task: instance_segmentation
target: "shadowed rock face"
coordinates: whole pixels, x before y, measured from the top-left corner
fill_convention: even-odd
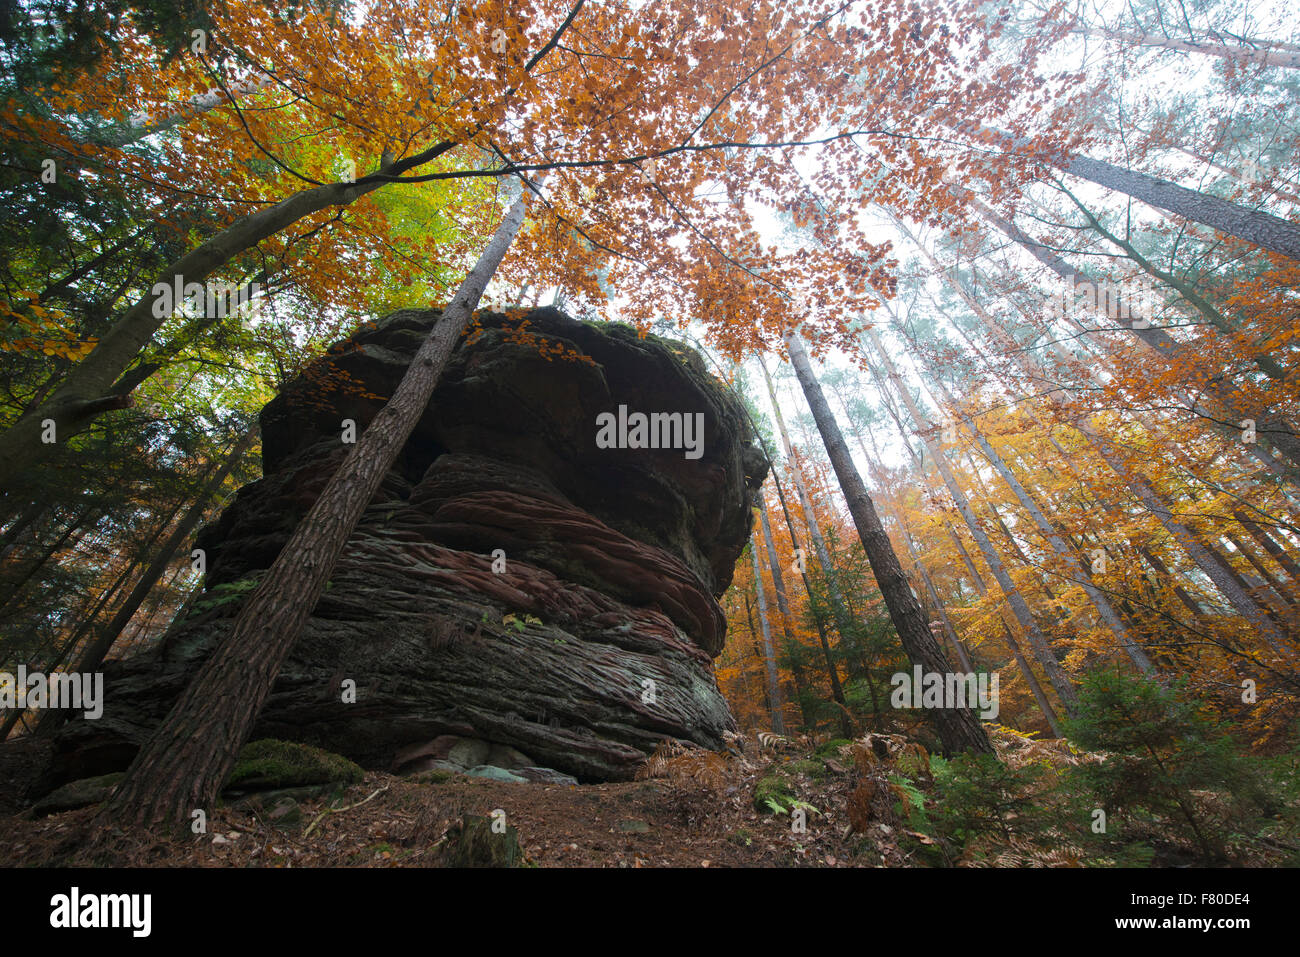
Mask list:
[[[738,405],[720,389],[693,351],[665,340],[641,340],[627,327],[579,323],[550,308],[525,316],[532,342],[522,342],[500,315],[480,313],[481,330],[459,346],[425,415],[352,536],[300,641],[286,663],[252,736],[302,741],[342,753],[366,767],[388,769],[439,735],[458,735],[517,749],[533,761],[590,780],[625,778],[664,736],[717,747],[734,722],[716,687],[711,664],[723,645],[725,621],[717,603],[750,532],[752,493],[766,469]],[[206,592],[154,651],[107,668],[104,718],[71,722],[60,734],[48,785],[124,767],[237,614],[242,598],[269,565],[349,448],[340,442],[342,420],[354,419],[359,432],[381,408],[439,313],[405,310],[336,347],[262,411],[264,478],[247,486],[197,544],[207,551]],[[621,405],[630,411],[704,413],[703,455],[689,460],[682,449],[598,449],[596,417]],[[589,361],[544,358],[537,343],[563,346]],[[348,680],[356,683],[356,703],[342,703]]]

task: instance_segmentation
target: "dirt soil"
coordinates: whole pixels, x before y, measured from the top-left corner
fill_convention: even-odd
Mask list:
[[[0,817],[0,859],[10,866],[387,867],[426,867],[444,864],[464,817],[504,811],[504,822],[516,832],[526,867],[775,867],[907,866],[912,863],[894,842],[897,827],[883,816],[858,834],[850,829],[847,807],[855,776],[851,760],[818,757],[792,747],[777,751],[752,748],[750,756],[697,753],[649,767],[653,779],[616,783],[568,785],[505,782],[437,772],[403,778],[375,772],[347,790],[298,801],[292,813],[273,822],[268,809],[238,804],[219,806],[207,820],[207,833],[176,839],[141,829],[128,831],[93,826],[95,806],[32,820],[21,813]],[[778,767],[784,771],[793,796],[806,804],[778,813],[754,809],[755,786]]]

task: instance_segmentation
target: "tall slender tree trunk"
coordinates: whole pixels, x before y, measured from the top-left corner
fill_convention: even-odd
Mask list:
[[[789,651],[791,668],[798,694],[803,727],[810,727],[810,716],[807,711],[806,686],[801,664],[796,657],[799,644],[793,629],[793,620],[779,558],[776,551],[764,497],[760,491],[757,501],[774,592],[786,645]]]
[[[961,641],[933,582],[921,558],[908,526],[904,506],[884,481],[878,480],[885,474],[878,464],[882,461],[879,448],[873,436],[872,441],[875,454],[870,453],[864,443],[859,429],[852,421],[847,403],[836,393],[859,448],[868,464],[870,470],[874,470],[885,499],[885,512],[896,524],[913,568],[925,587],[943,629],[964,672],[973,673],[975,669],[970,656]]]
[[[222,462],[213,464],[210,475],[197,497],[170,535],[157,551],[154,558],[114,616],[98,633],[73,670],[82,674],[98,671],[112,647],[170,564],[178,548],[190,537],[228,476],[241,461],[256,437],[256,427],[251,425],[236,442]],[[63,710],[53,710],[39,723],[38,730],[43,736],[51,734],[64,724],[70,712]]]
[[[791,360],[818,427],[877,583],[909,659],[927,673],[949,673],[950,667],[913,593],[863,482],[852,461],[846,444],[814,374],[806,352],[796,333],[791,332],[785,337]],[[945,750],[952,753],[969,750],[993,754],[993,748],[977,718],[968,707],[933,709],[929,714]]]
[[[1073,32],[1087,36],[1100,36],[1137,46],[1201,54],[1235,62],[1300,70],[1300,47],[1288,43],[1262,40],[1251,40],[1249,46],[1216,39],[1203,41],[1180,39],[1160,34],[1107,29],[1080,25],[1073,28]]]
[[[1207,375],[1197,385],[1213,398],[1221,414],[1212,414],[1217,410],[1203,410],[1193,401],[1190,411],[1206,413],[1210,422],[1226,418],[1234,424],[1250,417],[1255,420],[1258,438],[1278,449],[1294,466],[1300,466],[1300,436],[1289,422],[1263,409],[1254,410],[1243,408],[1240,401],[1220,379]],[[1035,240],[1014,224],[997,213],[968,191],[954,190],[976,213],[1023,248],[1069,285],[1072,294],[1076,285],[1086,284],[1098,289],[1097,280],[1084,271],[1074,269],[1053,249]],[[1120,304],[1113,309],[1117,315],[1112,319],[1106,311],[1107,320],[1127,329],[1147,347],[1168,360],[1175,360],[1185,349],[1163,329],[1135,324],[1131,310]],[[1295,484],[1300,484],[1294,472],[1284,470],[1279,473]],[[915,237],[911,237],[916,245],[921,246]]]
[[[228,636],[208,658],[166,718],[140,751],[101,816],[109,821],[147,826],[155,824],[181,825],[193,810],[211,806],[266,700],[283,663],[312,612],[351,533],[425,409],[450,356],[481,297],[524,220],[529,188],[526,184],[487,247],[419,349],[388,403],[373,419],[289,539],[261,583],[247,599]]]
[[[1137,199],[1151,206],[1212,228],[1293,260],[1300,260],[1300,227],[1282,218],[1139,172],[1081,155],[1068,155],[1050,161],[1064,172]]]
[[[1249,534],[1289,575],[1293,584],[1300,583],[1300,567],[1295,562],[1271,536],[1264,530],[1260,524],[1246,517],[1240,509],[1234,509],[1232,515],[1239,521]]]
[[[1041,534],[1068,569],[1070,578],[1084,590],[1100,617],[1134,665],[1145,673],[1153,673],[1154,667],[1106,596],[1094,584],[1088,571],[994,447],[989,442],[968,412],[960,411],[960,416],[985,458],[1012,491],[1020,505],[1029,515]],[[958,406],[956,400],[902,329],[891,308],[892,324],[900,336],[910,345],[913,356],[929,374],[929,378],[942,393],[944,398],[956,410]],[[873,330],[870,335],[878,350],[882,348]]]
[[[1216,562],[1207,547],[1191,529],[1177,521],[1171,510],[1145,479],[1125,463],[1114,444],[1088,422],[1074,415],[1074,427],[1085,437],[1140,502],[1171,534],[1235,609],[1255,627],[1267,643],[1278,653],[1285,656],[1295,654],[1287,646],[1287,640],[1249,594],[1220,563]],[[1026,377],[1034,381],[1050,381],[1045,371],[1001,328],[995,320],[934,258],[926,247],[908,234],[935,271],[966,303],[990,340],[1001,344]],[[1059,407],[1059,400],[1049,393],[1049,400]]]
[[[806,517],[806,527],[826,583],[828,597],[842,640],[852,630],[852,618],[838,583],[838,577],[818,521],[812,499],[799,469],[795,466],[794,451],[772,381],[761,355],[759,359],[773,408],[774,414],[790,468],[789,470]]]
[[[1077,695],[1018,587],[1014,583],[999,553],[980,524],[969,501],[957,480],[944,453],[940,450],[927,429],[924,416],[911,397],[892,362],[873,330],[866,331],[896,395],[908,410],[916,425],[917,432],[983,556],[986,564],[1000,587],[1015,617],[1068,714],[1073,715],[1076,707]]]
[[[755,589],[762,647],[762,655],[766,676],[772,729],[775,733],[784,734],[783,702],[780,689],[779,678],[771,635],[766,597],[762,577],[761,567],[757,553],[756,543],[750,541],[750,548],[753,570],[755,578]]]
[[[757,357],[763,372],[774,415],[786,454],[789,474],[796,488],[805,517],[805,524],[814,547],[814,552],[827,584],[827,596],[842,645],[851,629],[851,619],[839,590],[836,576],[816,518],[816,514],[801,475],[794,462],[793,449],[771,378],[761,355]],[[847,703],[832,654],[823,619],[817,610],[811,581],[805,570],[803,577],[810,604],[816,621],[831,684],[833,699],[840,711],[841,728],[846,738],[853,736]],[[793,542],[798,541],[787,503],[783,494],[781,500]]]

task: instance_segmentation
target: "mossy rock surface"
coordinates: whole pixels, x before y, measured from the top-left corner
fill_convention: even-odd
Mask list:
[[[76,809],[100,803],[107,799],[112,791],[124,776],[126,772],[115,772],[104,775],[73,781],[58,788],[38,801],[31,809],[31,816],[40,817],[54,813]]]
[[[362,768],[346,758],[313,746],[271,739],[264,739],[249,743],[241,752],[239,758],[225,785],[226,790],[249,791],[289,788],[328,784],[354,784],[360,782],[364,775]]]

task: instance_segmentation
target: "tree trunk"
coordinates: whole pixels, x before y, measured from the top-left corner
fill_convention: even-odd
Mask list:
[[[1236,424],[1247,418],[1255,419],[1258,438],[1276,448],[1295,466],[1300,466],[1300,438],[1290,423],[1263,410],[1250,410],[1241,408],[1238,400],[1218,378],[1206,376],[1197,385],[1221,407],[1222,415],[1208,414],[1193,402],[1190,411],[1204,415],[1209,421],[1228,420]],[[978,214],[1022,247],[1070,286],[1071,292],[1078,284],[1091,284],[1098,289],[1097,280],[1085,272],[1075,270],[1054,250],[1036,241],[970,193],[960,190],[960,196]],[[1132,315],[1127,319],[1118,317],[1124,307],[1116,306],[1117,317],[1107,316],[1107,320],[1127,329],[1150,349],[1170,361],[1178,357],[1185,348],[1161,328],[1136,326]],[[1281,470],[1281,474],[1293,483],[1300,484],[1300,479],[1292,472]]]
[[[529,186],[522,193],[505,217],[489,245],[419,349],[390,400],[373,419],[290,538],[260,584],[248,597],[229,635],[209,657],[166,718],[139,753],[102,814],[106,821],[140,825],[182,825],[192,810],[211,806],[270,692],[281,667],[316,604],[351,533],[425,409],[448,360],[484,291],[524,220]]]
[[[99,632],[73,670],[82,674],[98,671],[115,642],[170,564],[176,551],[195,529],[227,477],[239,463],[255,438],[256,426],[247,429],[220,464],[213,466],[214,470],[195,501],[168,538],[159,548],[154,558],[113,618]],[[40,735],[49,735],[63,725],[70,713],[66,709],[53,711],[39,723]]]
[[[810,722],[804,698],[804,683],[801,666],[793,657],[799,644],[793,630],[793,618],[789,604],[782,571],[776,550],[764,498],[760,491],[757,501],[776,601],[786,643],[791,655],[791,668],[800,697],[800,709],[804,726],[809,726]]]
[[[901,568],[896,554],[878,516],[813,372],[809,359],[797,334],[790,333],[785,337],[791,360],[822,437],[877,583],[909,659],[927,673],[949,674],[950,667]],[[945,750],[950,754],[968,750],[993,754],[992,745],[974,713],[968,708],[938,708],[927,715],[934,723]]]
[[[1256,210],[1152,176],[1081,155],[1070,155],[1050,162],[1067,173],[1133,197],[1149,205],[1205,225],[1291,259],[1300,260],[1300,226],[1268,213]]]
[[[1153,514],[1215,585],[1234,608],[1254,626],[1269,645],[1280,654],[1289,656],[1285,638],[1248,594],[1212,556],[1209,550],[1189,528],[1175,520],[1173,513],[1145,480],[1123,462],[1115,446],[1086,421],[1078,420],[1073,423],[1147,510]],[[971,310],[989,338],[1002,344],[1025,376],[1034,381],[1048,381],[1045,373],[970,294],[944,270],[924,246],[908,233],[937,274],[955,290]],[[1047,398],[1059,407],[1059,401],[1049,392]]]
[[[1069,579],[1082,587],[1104,623],[1133,663],[1144,673],[1150,674],[1154,668],[1149,658],[1128,631],[1127,627],[1108,599],[1093,583],[1089,573],[1039,506],[975,423],[973,418],[963,411],[959,413],[985,458],[1012,491],[1022,508],[1028,513],[1042,535],[1069,570]],[[905,335],[894,312],[887,306],[894,329],[911,347],[912,354],[943,394],[946,401],[956,410],[956,400],[939,379],[909,337]],[[873,342],[880,348],[879,341],[873,336]]]
[[[1246,63],[1290,69],[1300,69],[1300,53],[1294,45],[1262,40],[1250,40],[1251,45],[1243,45],[1216,40],[1204,41],[1186,40],[1141,32],[1136,33],[1085,26],[1075,26],[1072,32],[1087,36],[1100,36],[1134,45],[1183,52],[1197,53],[1240,63]]]
[[[756,601],[760,626],[763,658],[767,683],[772,730],[778,734],[784,734],[783,704],[769,621],[767,605],[760,564],[755,543],[751,540],[750,549],[755,581]]]
[[[816,516],[801,476],[793,461],[793,450],[773,384],[761,354],[758,359],[763,372],[778,429],[786,452],[788,469],[800,498],[810,539],[814,542],[814,551],[826,580],[828,597],[842,644],[852,623],[839,591],[826,547],[816,520]],[[817,612],[811,580],[805,570],[803,579],[818,630],[831,684],[833,700],[841,710],[841,728],[846,738],[853,737],[847,703],[832,654],[823,617]],[[793,544],[798,547],[793,521],[783,495],[782,504]]]
[[[1288,573],[1293,584],[1300,583],[1300,569],[1294,561],[1259,524],[1249,519],[1238,509],[1234,509],[1232,514],[1239,521],[1249,534]]]
[[[1019,589],[1011,578],[997,550],[980,525],[971,505],[956,479],[945,456],[927,432],[924,417],[901,381],[896,369],[873,330],[868,329],[867,334],[882,362],[895,393],[907,408],[916,424],[917,431],[985,560],[1029,642],[1035,656],[1039,661],[1068,714],[1073,715],[1077,705],[1077,695]]]

